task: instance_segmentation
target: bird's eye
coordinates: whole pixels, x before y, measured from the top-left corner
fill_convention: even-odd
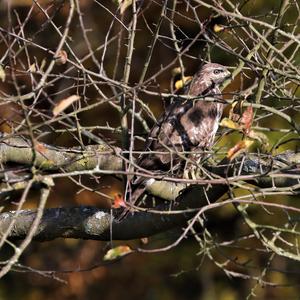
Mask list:
[[[214,69],[214,74],[219,74],[223,72],[223,70],[217,69],[215,71]]]

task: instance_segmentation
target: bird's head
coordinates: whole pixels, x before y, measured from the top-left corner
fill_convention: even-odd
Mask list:
[[[210,63],[203,65],[203,66],[200,71],[201,75],[208,80],[210,80],[211,83],[215,85],[218,85],[225,81],[227,79],[231,77],[231,73],[229,72],[225,66],[215,63]]]
[[[188,90],[189,95],[197,96],[198,95],[202,95],[212,91],[217,88],[222,82],[231,77],[231,73],[227,69],[225,66],[215,63],[208,63],[203,65],[200,69],[195,75],[189,87],[189,92]],[[216,90],[213,91],[216,93]]]

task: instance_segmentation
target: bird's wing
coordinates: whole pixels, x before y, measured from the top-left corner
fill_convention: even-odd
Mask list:
[[[141,167],[154,170],[164,169],[164,165],[166,165],[170,163],[171,158],[169,154],[168,148],[173,148],[174,136],[174,121],[177,120],[179,110],[182,104],[178,101],[174,101],[166,110],[161,116],[158,120],[156,125],[153,126],[150,132],[145,146],[145,150],[150,152],[141,155],[139,159],[138,163]],[[178,136],[176,140],[178,141]],[[164,152],[166,153],[159,153]]]

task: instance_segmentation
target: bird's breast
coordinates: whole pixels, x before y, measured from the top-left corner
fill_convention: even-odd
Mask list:
[[[187,111],[187,113],[182,116],[180,121],[191,143],[195,146],[203,148],[209,148],[212,146],[222,113],[223,109],[223,104],[210,102],[198,101],[194,106]]]

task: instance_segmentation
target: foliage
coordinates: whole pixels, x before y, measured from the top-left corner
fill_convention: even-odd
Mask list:
[[[114,282],[132,283],[136,288],[128,298],[148,297],[158,299],[201,298],[205,299],[278,298],[298,296],[299,264],[299,154],[299,60],[299,32],[300,8],[297,0],[263,1],[202,0],[182,1],[97,1],[89,0],[29,1],[13,0],[0,3],[0,62],[1,134],[0,149],[1,171],[1,209],[0,220],[1,276],[6,275],[2,288],[16,298],[22,289],[13,291],[9,287],[18,282],[27,282],[23,285],[47,286],[50,291],[57,280],[56,292],[58,297],[83,299],[106,293],[108,300],[123,296],[114,287]],[[202,63],[211,61],[223,64],[231,70],[233,78],[224,83],[222,92],[228,104],[214,147],[206,161],[199,164],[197,177],[176,177],[168,173],[157,175],[136,165],[135,160],[144,150],[144,139],[164,108],[177,98],[183,101],[204,101],[184,96],[184,88]],[[134,176],[152,178],[152,184],[147,185],[148,197],[136,205],[124,201]],[[126,240],[137,237],[126,246],[115,245],[114,234]],[[49,297],[40,287],[28,299]],[[144,240],[145,232],[160,233]],[[102,239],[108,242],[83,241],[83,239]],[[68,280],[68,288],[62,287],[60,281]],[[174,277],[162,280],[171,273]],[[23,272],[31,273],[25,279]],[[64,239],[52,241],[56,236]],[[205,101],[217,101],[208,97]]]

